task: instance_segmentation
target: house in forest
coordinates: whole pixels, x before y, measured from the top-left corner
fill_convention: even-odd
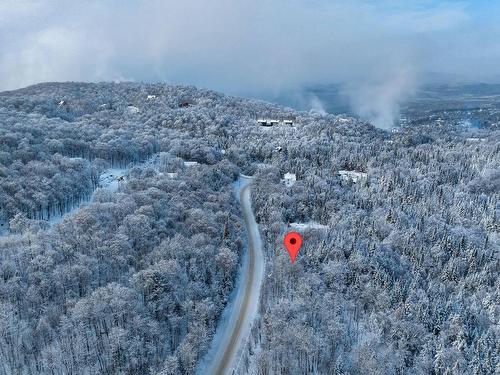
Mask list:
[[[285,172],[283,181],[285,184],[285,186],[290,187],[291,187],[295,184],[296,180],[296,174],[292,173],[286,173]]]
[[[295,116],[288,116],[286,117],[280,117],[280,119],[272,118],[258,118],[257,121],[261,126],[266,126],[268,127],[280,124],[287,125],[293,125],[293,124],[295,120]]]
[[[284,125],[292,125],[294,124],[296,120],[296,116],[295,116],[289,115],[291,116],[287,116],[283,117],[282,121]]]
[[[179,104],[179,108],[186,108],[192,105],[187,101],[181,101]]]
[[[266,126],[268,127],[273,126],[279,124],[279,120],[271,119],[258,119],[257,122],[262,126]]]

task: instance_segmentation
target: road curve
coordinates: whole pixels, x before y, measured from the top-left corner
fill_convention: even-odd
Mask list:
[[[238,366],[241,355],[241,350],[249,336],[252,324],[258,312],[260,289],[264,272],[264,260],[261,240],[256,221],[251,208],[250,189],[251,178],[241,176],[238,182],[239,198],[241,204],[246,230],[248,243],[239,277],[235,289],[235,294],[232,298],[232,302],[227,308],[217,332],[210,350],[205,361],[206,365],[198,372],[205,374],[232,374],[234,369]]]

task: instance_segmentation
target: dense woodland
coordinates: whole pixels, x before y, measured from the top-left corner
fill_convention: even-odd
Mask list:
[[[261,313],[239,371],[261,374],[493,374],[500,371],[500,291],[498,275],[500,264],[500,131],[492,129],[467,131],[447,128],[411,127],[390,134],[353,118],[294,111],[259,101],[241,99],[191,87],[142,84],[65,84],[40,84],[17,91],[0,93],[0,223],[5,227],[0,243],[0,374],[190,374],[207,349],[233,285],[245,243],[244,227],[232,186],[239,173],[255,176],[252,190],[253,206],[265,244],[266,274],[261,295]],[[318,222],[329,228],[304,230],[304,247],[292,267],[281,244],[290,223]],[[128,168],[126,181],[116,193],[97,188],[100,175],[110,167]],[[296,115],[294,126],[259,127],[254,119],[260,116],[275,117]],[[355,183],[340,179],[338,170],[364,171],[367,177]],[[296,173],[297,182],[289,189],[281,180],[286,172]],[[91,203],[75,210],[76,204],[92,196]],[[49,218],[64,214],[62,222],[52,225]]]
[[[260,373],[401,374],[493,374],[499,371],[500,339],[499,333],[500,299],[499,269],[500,251],[499,193],[500,189],[500,147],[498,133],[480,144],[434,135],[423,143],[408,142],[408,136],[362,138],[357,142],[337,139],[333,129],[319,128],[309,136],[305,134],[296,145],[287,148],[281,162],[257,172],[253,203],[268,247],[268,275],[263,292],[262,315],[255,338],[259,344],[256,359]],[[329,229],[305,231],[304,246],[296,263],[291,266],[280,242],[286,228],[281,223],[311,221],[328,225]],[[334,173],[341,167],[367,171],[367,179],[356,183],[344,183]],[[301,177],[292,188],[287,188],[278,180],[285,170],[295,171]]]

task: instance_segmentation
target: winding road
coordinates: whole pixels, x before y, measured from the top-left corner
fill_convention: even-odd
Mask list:
[[[241,205],[246,229],[248,244],[237,283],[230,302],[225,310],[213,341],[212,346],[197,373],[204,374],[232,374],[234,370],[238,366],[242,351],[249,336],[252,324],[258,312],[260,289],[264,273],[264,260],[261,240],[256,221],[251,208],[250,189],[251,178],[241,175],[238,184],[239,200]]]

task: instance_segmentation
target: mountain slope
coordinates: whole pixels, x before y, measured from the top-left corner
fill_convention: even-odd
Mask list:
[[[498,273],[500,164],[499,133],[494,127],[470,130],[432,121],[386,133],[351,117],[298,112],[259,101],[236,98],[192,87],[124,83],[114,84],[47,83],[0,94],[0,218],[6,229],[0,239],[0,374],[22,373],[63,374],[191,374],[208,348],[232,290],[243,250],[243,218],[231,188],[239,173],[253,175],[252,204],[263,239],[266,268],[259,315],[241,360],[241,373],[493,373],[498,365],[499,307]],[[49,229],[47,222],[50,213],[65,213],[95,189],[101,173],[109,168],[128,168],[127,181],[114,192],[96,190],[93,201]],[[304,230],[304,245],[292,267],[281,244],[289,223]],[[293,125],[259,126],[258,118],[294,118]],[[295,173],[297,180],[290,188],[281,181],[285,173]],[[348,175],[361,176],[354,182]]]

